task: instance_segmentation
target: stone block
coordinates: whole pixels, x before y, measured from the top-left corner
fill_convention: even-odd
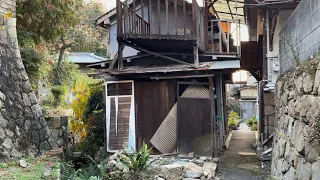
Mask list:
[[[293,167],[289,167],[291,168],[284,174],[283,179],[284,180],[294,180],[295,178],[295,171]]]
[[[40,118],[41,115],[42,117],[42,112],[41,107],[37,104],[36,104],[31,107],[33,114],[35,118]]]
[[[310,93],[313,92],[313,88],[315,77],[313,75],[305,74],[303,78],[304,79],[303,82],[303,87],[304,93],[308,94],[312,94]]]
[[[0,90],[0,100],[5,101],[6,97]]]
[[[264,105],[267,106],[274,106],[275,104],[275,93],[269,92],[268,93],[264,93]]]
[[[292,139],[291,137],[291,142],[294,146],[297,151],[297,152],[302,153],[303,153],[305,146],[306,143],[305,138],[303,133],[305,126],[302,122],[296,122],[293,128],[292,135],[291,134]]]
[[[215,176],[215,172],[217,167],[217,164],[215,163],[209,162],[205,162],[203,165],[202,170],[203,172],[207,172],[208,173],[208,177],[210,178]]]
[[[25,93],[22,93],[22,95],[23,101],[25,106],[31,106],[31,102],[30,101],[29,95]]]
[[[46,119],[48,125],[50,129],[57,129],[61,128],[61,117],[50,117]]]
[[[320,160],[318,160],[318,162],[313,163],[312,166],[312,180],[319,180],[320,178]]]
[[[34,93],[35,92],[30,92],[29,95],[30,101],[32,104],[36,104],[37,103],[37,99]]]
[[[316,72],[314,84],[313,90],[312,94],[317,95],[318,95],[318,91],[320,84],[320,70],[317,70]]]
[[[176,180],[180,180],[183,176],[183,166],[176,164],[169,164],[171,165],[166,165],[162,166],[162,173],[165,179]]]
[[[296,175],[295,177],[300,180],[310,180],[311,178],[311,163],[307,162],[304,158],[299,158],[296,170]]]

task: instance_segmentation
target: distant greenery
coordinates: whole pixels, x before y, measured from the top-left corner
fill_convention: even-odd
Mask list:
[[[241,107],[239,102],[230,102],[227,104],[227,108],[228,112],[232,112],[231,111],[238,113],[236,114],[240,114],[240,109]]]

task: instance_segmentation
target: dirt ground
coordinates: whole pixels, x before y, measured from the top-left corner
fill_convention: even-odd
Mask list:
[[[220,157],[220,161],[216,175],[218,175],[216,179],[231,180],[259,180],[268,179],[270,170],[270,166],[269,163],[264,163],[263,168],[261,163],[258,158],[255,154],[255,150],[251,148],[251,144],[255,143],[256,139],[255,138],[255,132],[250,130],[243,122],[239,129],[234,132],[228,148]]]

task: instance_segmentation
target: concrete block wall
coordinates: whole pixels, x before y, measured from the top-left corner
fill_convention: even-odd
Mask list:
[[[280,62],[281,74],[289,70],[294,67],[299,63],[301,63],[306,60],[311,59],[311,56],[315,56],[319,53],[320,49],[320,0],[302,0],[298,6],[294,11],[279,34],[280,42]]]

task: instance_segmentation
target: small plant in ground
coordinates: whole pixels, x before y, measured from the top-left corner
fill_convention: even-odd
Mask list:
[[[148,149],[147,145],[144,142],[141,148],[141,149],[133,153],[130,153],[127,149],[121,156],[120,161],[123,165],[129,169],[130,175],[132,178],[133,179],[139,179],[140,175],[141,172],[147,169],[148,165],[148,161],[150,153],[152,148]]]

